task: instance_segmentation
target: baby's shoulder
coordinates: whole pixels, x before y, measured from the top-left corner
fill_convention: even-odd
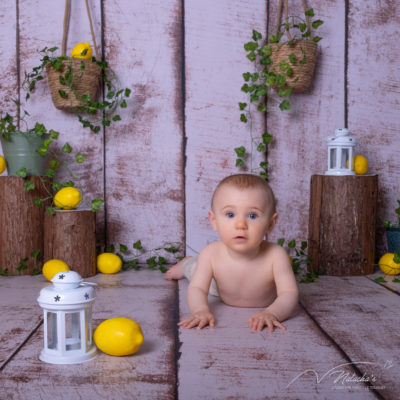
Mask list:
[[[211,257],[217,254],[221,251],[222,243],[217,241],[218,242],[213,242],[206,245],[200,252],[199,256],[206,257]]]
[[[261,246],[263,257],[265,257],[269,259],[284,258],[288,258],[288,255],[285,249],[281,246],[277,244],[266,241],[264,241]]]

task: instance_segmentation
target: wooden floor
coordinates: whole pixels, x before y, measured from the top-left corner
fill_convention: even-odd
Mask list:
[[[193,330],[177,329],[176,324],[179,318],[189,314],[185,301],[187,282],[183,280],[178,283],[166,281],[160,271],[127,271],[114,275],[100,275],[86,280],[97,283],[94,317],[95,327],[104,319],[120,316],[132,318],[142,326],[146,341],[135,355],[127,357],[112,357],[100,352],[94,360],[82,364],[58,366],[41,362],[38,357],[43,345],[43,327],[41,310],[36,301],[40,289],[47,284],[43,276],[0,277],[0,399],[56,400],[97,399],[278,399],[398,399],[400,391],[399,369],[400,365],[400,296],[400,283],[379,284],[373,281],[377,276],[361,277],[321,277],[314,283],[300,284],[301,302],[294,316],[286,322],[287,330],[254,332],[249,329],[247,319],[256,310],[228,307],[214,297],[209,299],[217,320],[215,329]]]

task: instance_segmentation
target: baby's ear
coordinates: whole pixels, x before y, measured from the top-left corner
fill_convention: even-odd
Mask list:
[[[212,210],[209,210],[208,215],[210,222],[214,231],[217,231],[216,221],[215,216]]]
[[[270,233],[273,229],[277,222],[278,218],[278,214],[276,213],[274,213],[270,219],[270,221],[268,225],[266,234]]]

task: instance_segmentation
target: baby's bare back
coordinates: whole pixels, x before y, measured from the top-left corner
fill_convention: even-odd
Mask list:
[[[267,242],[263,242],[257,255],[250,259],[243,255],[239,257],[235,257],[228,253],[221,242],[218,242],[214,248],[215,252],[212,258],[212,266],[214,278],[216,281],[221,299],[225,303],[232,306],[245,307],[267,307],[275,300],[277,295],[275,282],[273,272],[273,263],[279,262],[279,256],[281,253],[281,247]]]

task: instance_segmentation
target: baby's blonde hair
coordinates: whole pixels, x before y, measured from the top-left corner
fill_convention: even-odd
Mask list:
[[[211,202],[211,206],[213,209],[214,199],[217,192],[224,186],[232,186],[240,190],[251,188],[259,188],[265,192],[270,206],[271,215],[276,213],[276,200],[273,192],[270,186],[267,181],[263,179],[259,176],[250,174],[236,174],[225,177],[217,186],[213,194]]]

